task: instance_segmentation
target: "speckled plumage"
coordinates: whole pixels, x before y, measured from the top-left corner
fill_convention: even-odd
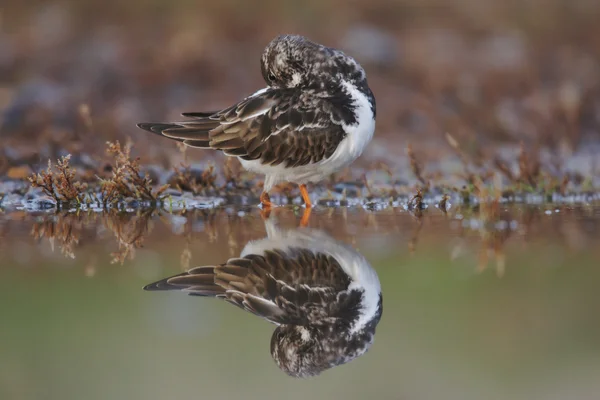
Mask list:
[[[376,106],[374,97],[368,85],[364,70],[355,60],[340,51],[317,44],[301,36],[284,35],[276,38],[266,47],[261,58],[261,72],[268,86],[223,111],[200,113],[183,113],[192,120],[172,123],[139,123],[140,128],[180,141],[189,146],[221,150],[227,155],[238,157],[246,169],[265,174],[265,193],[282,180],[302,184],[321,180],[355,160],[362,152],[373,136],[375,125]]]
[[[217,266],[207,266],[194,268],[185,273],[170,277],[146,286],[145,290],[181,290],[192,295],[222,298],[229,303],[263,318],[277,325],[271,339],[271,353],[278,367],[293,377],[304,377],[316,375],[329,368],[348,362],[366,352],[373,342],[376,327],[382,315],[382,300],[380,284],[376,273],[362,256],[352,249],[336,241],[321,231],[302,229],[287,231],[279,230],[271,221],[267,221],[268,238],[247,244],[240,256]]]

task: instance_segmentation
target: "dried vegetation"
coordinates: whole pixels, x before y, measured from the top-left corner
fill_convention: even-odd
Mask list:
[[[63,205],[81,204],[85,196],[85,191],[87,188],[87,184],[76,181],[76,170],[69,165],[70,155],[67,155],[58,160],[54,167],[49,159],[47,169],[31,176],[28,179],[32,187],[41,188],[45,194],[54,199],[59,208]]]
[[[112,159],[102,166],[102,171],[97,171],[95,182],[82,182],[86,177],[82,175],[77,176],[77,172],[70,164],[71,155],[63,156],[54,167],[49,159],[48,168],[36,174],[32,174],[28,179],[32,187],[41,189],[43,193],[54,200],[58,208],[79,208],[92,205],[106,210],[117,207],[124,202],[130,200],[142,202],[147,207],[153,208],[162,206],[168,196],[165,192],[171,187],[182,192],[187,191],[195,195],[205,193],[206,189],[216,188],[216,176],[212,166],[200,172],[191,169],[190,165],[182,164],[180,168],[174,168],[174,173],[170,184],[156,186],[148,174],[142,171],[139,157],[131,157],[132,145],[130,141],[124,146],[117,142],[107,142],[106,154]]]
[[[159,205],[164,198],[164,192],[168,189],[169,185],[163,185],[155,189],[152,186],[152,180],[145,174],[141,172],[139,161],[139,157],[131,159],[131,149],[132,145],[130,141],[122,148],[119,142],[107,142],[107,153],[114,157],[114,164],[112,167],[112,176],[108,179],[100,179],[100,184],[102,200],[102,204],[106,207],[113,205],[124,199],[134,199],[148,202],[152,206]]]

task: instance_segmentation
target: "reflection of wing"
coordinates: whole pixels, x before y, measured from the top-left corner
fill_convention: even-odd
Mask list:
[[[351,280],[333,257],[301,248],[289,248],[285,251],[273,250],[264,251],[263,255],[249,254],[242,258],[231,259],[225,264],[214,267],[197,267],[185,273],[148,285],[145,290],[168,290],[179,289],[193,295],[218,297],[277,324],[291,324],[304,325],[331,322],[331,319],[344,318],[347,312],[356,312],[362,296],[358,291],[346,292]]]
[[[216,113],[186,113],[192,120],[174,123],[142,123],[137,125],[142,129],[180,141],[190,146],[204,148],[211,148],[224,151],[227,155],[238,156],[245,160],[260,160],[261,164],[277,166],[283,163],[287,167],[299,166],[317,162],[330,157],[345,136],[342,124],[344,108],[336,104],[340,102],[335,96],[327,100],[306,98],[306,94],[294,89],[276,89],[271,88],[256,93],[231,107]]]

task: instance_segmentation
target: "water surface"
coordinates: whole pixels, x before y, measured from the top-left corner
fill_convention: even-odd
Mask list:
[[[103,214],[7,213],[0,216],[0,345],[0,399],[206,398],[291,399],[319,398],[462,399],[595,398],[600,391],[600,332],[598,283],[600,279],[600,209],[592,207],[534,206],[493,210],[465,208],[443,212],[433,207],[415,214],[398,208],[379,211],[317,208],[310,217],[309,228],[320,230],[341,244],[348,245],[363,256],[375,270],[381,283],[384,311],[376,331],[374,343],[366,354],[308,380],[290,378],[275,365],[268,349],[274,325],[221,300],[187,296],[179,292],[146,292],[141,289],[147,284],[196,266],[220,264],[239,254],[249,241],[266,238],[265,222],[256,208],[207,210],[175,214],[157,211]],[[302,211],[282,207],[270,215],[284,229],[297,230]]]

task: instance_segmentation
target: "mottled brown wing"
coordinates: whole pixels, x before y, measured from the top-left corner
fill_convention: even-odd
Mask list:
[[[270,89],[262,93],[248,98],[229,108],[214,114],[204,113],[187,113],[183,115],[195,118],[193,120],[169,124],[159,124],[147,123],[137,124],[141,128],[180,141],[190,146],[221,150],[228,155],[241,157],[246,160],[259,160],[263,164],[276,166],[282,164],[288,167],[298,166],[318,162],[331,156],[345,135],[342,125],[344,108],[338,106],[335,99],[312,97],[305,93],[292,89]]]
[[[145,287],[146,290],[183,290],[193,295],[218,297],[277,324],[289,323],[303,325],[334,317],[340,307],[338,295],[346,290],[351,280],[335,259],[330,256],[305,249],[296,248],[284,251],[278,250],[267,251],[262,255],[255,254],[229,260],[226,264],[214,267],[199,267],[182,274],[156,282]]]
[[[216,283],[226,289],[226,300],[236,305],[276,323],[307,324],[335,316],[336,300],[338,293],[345,291],[350,283],[350,278],[344,272],[338,262],[332,257],[322,253],[315,253],[307,249],[293,248],[285,251],[279,250],[266,251],[263,255],[248,255],[243,258],[230,260],[227,264],[216,269]]]

